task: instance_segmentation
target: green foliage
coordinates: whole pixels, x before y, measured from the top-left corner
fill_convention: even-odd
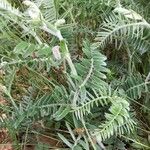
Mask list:
[[[67,148],[75,150],[105,149],[109,148],[125,149],[127,143],[131,149],[135,145],[128,142],[131,141],[140,146],[148,148],[147,144],[142,143],[139,137],[141,131],[148,135],[149,112],[150,76],[149,64],[150,60],[149,46],[149,35],[150,27],[148,15],[140,15],[145,12],[140,9],[140,14],[132,10],[136,4],[142,2],[126,1],[121,2],[111,0],[106,2],[99,0],[82,0],[68,0],[64,1],[60,0],[38,0],[19,2],[0,0],[0,43],[1,41],[0,63],[0,125],[2,129],[6,128],[13,144],[21,150],[21,145],[31,144],[36,145],[35,149],[47,149],[52,146],[54,148]],[[49,143],[45,143],[40,139],[44,137],[50,139]],[[5,103],[1,103],[1,97],[6,101]],[[60,59],[57,59],[56,55],[60,55]],[[136,111],[141,106],[140,112]],[[144,115],[144,121],[140,114]],[[142,124],[144,129],[140,130]],[[63,19],[67,20],[65,24]],[[135,139],[132,139],[133,135]],[[115,139],[116,143],[112,139]]]
[[[141,98],[143,93],[147,93],[149,90],[149,86],[150,82],[145,80],[145,82],[143,79],[141,75],[139,73],[138,75],[132,76],[127,77],[127,78],[124,84],[123,83],[123,87],[129,97],[136,100]]]
[[[108,85],[102,80],[106,79],[106,75],[104,75],[110,71],[105,67],[106,65],[105,61],[107,58],[99,52],[98,51],[95,47],[96,46],[89,44],[91,43],[84,42],[84,44],[83,53],[85,54],[85,58],[81,58],[81,62],[77,63],[76,66],[78,72],[81,77],[84,77],[82,82],[83,82],[80,86],[81,89],[84,85],[91,88],[95,89],[99,89],[103,86]]]
[[[127,19],[122,16],[117,16],[116,14],[112,14],[107,17],[105,22],[103,24],[101,28],[102,31],[98,32],[98,34],[96,38],[96,41],[100,41],[99,43],[102,48],[105,48],[108,43],[113,43],[113,41],[118,48],[118,44],[119,46],[120,47],[126,40],[130,41],[130,43],[134,46],[136,45],[135,49],[137,50],[138,49],[142,51],[143,50],[145,51],[140,53],[143,53],[149,49],[146,47],[150,46],[146,44],[148,44],[146,40],[145,42],[143,37],[143,33],[145,28],[149,30],[150,29],[150,25],[145,21],[139,21],[141,22],[134,20],[134,21]],[[141,39],[141,35],[142,37],[143,39]]]
[[[100,128],[98,132],[97,130],[95,134],[99,137],[97,137],[100,141],[105,140],[113,135],[118,132],[121,136],[121,134],[124,134],[124,132],[128,133],[132,132],[132,131],[134,128],[135,123],[134,122],[130,117],[128,113],[129,109],[129,103],[121,98],[119,97],[114,97],[112,106],[111,106],[109,110],[111,112],[105,114],[106,121],[98,127]]]

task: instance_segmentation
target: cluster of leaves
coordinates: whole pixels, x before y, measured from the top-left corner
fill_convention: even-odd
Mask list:
[[[7,136],[15,149],[26,149],[28,145],[36,149],[56,149],[63,148],[93,150],[106,149],[125,149],[129,147],[142,149],[149,148],[149,142],[147,136],[149,136],[149,126],[150,122],[149,117],[150,80],[150,43],[149,31],[150,31],[149,17],[138,5],[142,2],[124,1],[121,5],[119,1],[110,0],[106,2],[102,0],[64,0],[34,0],[32,1],[26,0],[22,2],[10,0],[0,0],[0,41],[1,45],[0,60],[0,126]],[[3,143],[8,143],[6,137],[4,137]],[[122,5],[127,6],[129,7],[125,9]],[[136,10],[131,9],[136,5]],[[136,12],[139,9],[140,15]],[[144,8],[148,11],[147,7]]]

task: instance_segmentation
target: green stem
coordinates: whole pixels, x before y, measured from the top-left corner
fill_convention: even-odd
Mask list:
[[[90,142],[91,142],[91,144],[94,150],[96,150],[95,144],[93,142],[89,132],[88,131],[88,130],[85,124],[85,121],[83,119],[81,120],[85,130]]]
[[[15,102],[10,93],[6,93],[10,100],[15,109],[18,110],[18,108]]]
[[[71,70],[71,74],[75,76],[77,76],[77,72],[71,58],[69,53],[67,53],[65,57],[69,66]]]
[[[132,55],[130,50],[126,42],[126,48],[129,60],[128,67],[128,71],[131,76],[132,73]]]
[[[71,70],[71,74],[75,76],[77,76],[77,72],[75,67],[73,63],[69,52],[68,47],[65,40],[61,40],[60,43],[61,49],[65,59],[66,59],[67,62]]]
[[[150,147],[144,144],[139,142],[134,139],[132,139],[126,136],[122,135],[121,134],[122,137],[137,144],[143,147],[144,148],[150,149]]]

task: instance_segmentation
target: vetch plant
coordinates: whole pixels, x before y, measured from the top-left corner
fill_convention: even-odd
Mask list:
[[[126,149],[149,148],[147,138],[149,134],[148,130],[149,116],[149,99],[150,95],[149,68],[150,61],[149,48],[149,21],[141,12],[136,11],[136,3],[128,1],[123,1],[121,6],[119,1],[115,1],[103,2],[99,0],[88,1],[84,0],[68,0],[64,1],[60,0],[55,1],[53,0],[24,0],[23,2],[8,0],[0,0],[0,41],[1,45],[0,58],[0,125],[1,129],[6,129],[12,146],[16,149],[26,149],[29,144],[34,149],[65,149],[80,150],[119,149],[117,150]],[[3,142],[7,144],[6,137]]]

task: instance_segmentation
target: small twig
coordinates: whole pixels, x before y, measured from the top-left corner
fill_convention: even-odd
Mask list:
[[[148,82],[150,79],[150,71],[145,80],[145,82]]]
[[[81,89],[84,85],[85,87],[85,85],[91,76],[93,69],[93,64],[94,62],[92,57],[91,62],[91,66],[89,72],[83,82],[79,87]]]
[[[24,150],[25,150],[25,145],[27,144],[27,140],[29,128],[29,124],[27,127],[27,129],[25,134],[25,138],[24,143],[26,144],[22,145]]]
[[[134,102],[140,106],[141,106],[147,110],[150,111],[150,109],[149,108],[142,104],[141,104],[135,100],[127,96],[127,98]]]
[[[135,88],[145,85],[150,84],[150,81],[146,82],[144,82],[142,83],[129,88],[126,92],[130,92],[129,91],[134,89]]]
[[[96,148],[90,135],[87,128],[86,129],[85,121],[83,119],[81,120],[87,135],[89,139],[94,150],[96,150]]]
[[[144,149],[144,147],[150,149],[150,147],[135,140],[123,135],[120,136],[131,141],[137,144],[142,146]]]
[[[80,90],[84,85],[85,87],[85,85],[91,76],[93,69],[93,64],[94,62],[92,57],[91,62],[91,66],[89,71],[86,77],[83,82],[79,87],[79,89],[78,87],[74,95],[73,102],[73,107],[76,107],[76,102],[79,95]]]

